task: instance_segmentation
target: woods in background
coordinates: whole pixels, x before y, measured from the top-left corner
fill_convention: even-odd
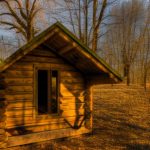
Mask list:
[[[112,65],[116,65],[116,67],[127,79],[127,85],[130,85],[130,83],[137,83],[135,82],[142,83],[146,88],[146,81],[148,76],[150,59],[150,51],[149,46],[150,42],[148,36],[149,38],[149,29],[150,17],[149,8],[150,4],[143,1],[137,0],[133,0],[131,1],[125,2],[118,6],[113,7],[110,13],[113,16],[111,22],[114,24],[108,27],[107,26],[108,33],[104,38],[103,43],[103,47],[105,58],[107,57],[108,61],[112,63]]]
[[[93,51],[97,53],[109,63],[113,67],[122,74],[125,78],[128,86],[132,83],[136,83],[143,84],[146,89],[146,84],[149,80],[150,56],[150,30],[149,32],[150,24],[150,0],[133,0],[129,1],[111,0],[43,0],[11,0],[11,2],[7,0],[1,0],[1,7],[0,12],[1,16],[0,20],[1,24],[1,27],[10,30],[14,33],[15,32],[17,42],[19,47],[26,41],[30,41],[34,36],[56,21],[60,21],[66,26],[86,45],[90,47]],[[4,51],[2,47],[0,51]],[[5,16],[9,16],[9,18]]]

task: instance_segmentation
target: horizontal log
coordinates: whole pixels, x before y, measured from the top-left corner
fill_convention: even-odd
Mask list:
[[[45,57],[37,56],[29,55],[25,57],[22,59],[23,62],[27,62],[31,63],[29,62],[34,63],[38,63],[36,62],[45,63],[60,64],[67,64],[62,60],[57,58],[44,56]]]
[[[15,86],[23,85],[21,86],[25,85],[23,86],[29,85],[33,85],[33,78],[6,78],[4,81],[7,86],[12,86],[15,85],[13,86],[17,85]]]
[[[35,68],[50,68],[55,70],[56,69],[60,70],[61,72],[65,70],[68,71],[75,71],[75,68],[72,67],[68,65],[62,64],[58,64],[46,63],[42,62],[44,63],[35,62],[37,63],[33,63],[35,64]]]
[[[23,116],[21,117],[28,116],[32,116],[33,114],[33,109],[32,108],[30,109],[16,109],[10,110],[10,109],[6,111],[7,118],[8,117],[12,117]]]
[[[1,115],[0,116],[0,122],[5,122],[7,117],[6,116],[5,114]]]
[[[73,103],[75,104],[76,103],[84,102],[85,101],[84,96],[80,96],[76,97],[72,96],[68,97],[70,96],[66,97],[68,96],[64,97],[60,97],[60,103],[64,104]]]
[[[0,135],[0,143],[2,141],[6,141],[7,140],[7,136],[5,135]]]
[[[4,99],[5,98],[9,103],[11,102],[15,102],[13,103],[20,101],[18,102],[31,101],[33,100],[33,96],[32,93],[30,94],[24,94],[12,95],[14,96],[10,95],[5,95]],[[61,105],[61,103],[64,104],[73,103],[78,102],[76,103],[84,102],[84,96],[80,96],[76,97],[72,96],[66,96],[64,97],[60,96],[59,100]]]
[[[7,134],[10,138],[12,136],[23,135],[33,133],[46,131],[57,130],[68,128],[70,128],[70,125],[68,124],[64,121],[64,122],[50,124],[44,125],[35,125],[37,124],[30,126],[21,126],[13,128],[6,129],[7,133]],[[68,122],[73,126],[74,126],[74,122]],[[79,122],[81,122],[80,120]]]
[[[18,126],[30,126],[41,125],[45,125],[55,123],[59,123],[64,122],[64,117],[60,116],[56,117],[50,116],[36,116],[36,118],[30,117],[26,117],[10,118],[8,116],[7,121],[7,129],[12,128]],[[83,119],[83,116],[74,116],[72,117],[65,117],[65,119],[66,119],[70,122],[75,122],[75,121],[77,117],[81,119]]]
[[[49,50],[45,50],[45,48],[39,48],[41,49],[38,48],[34,50],[27,55],[31,55],[40,56],[55,57],[59,57],[57,56],[52,52]]]
[[[20,61],[18,62],[17,62],[11,66],[10,65],[9,70],[13,70],[22,71],[33,71],[33,65],[29,63],[23,63]]]
[[[89,130],[84,127],[80,128],[79,130],[75,130],[70,128],[65,129],[48,131],[38,133],[34,133],[26,135],[19,136],[15,137],[12,137],[8,138],[8,142],[7,143],[8,147],[10,147],[20,145],[32,143],[40,142],[53,139],[67,137],[71,136],[75,136],[80,135],[84,133],[88,133],[91,131]]]
[[[0,115],[3,115],[5,113],[6,109],[5,108],[1,108],[0,111]]]
[[[7,108],[8,110],[14,108],[20,108],[33,107],[34,105],[32,101],[12,101],[14,102],[9,102]]]
[[[5,95],[5,90],[0,90],[0,98],[3,99]]]
[[[29,100],[33,100],[33,93],[27,94],[22,93],[18,94],[14,94],[12,97],[12,95],[8,93],[9,94],[5,95],[6,100],[9,101],[22,101]]]
[[[8,92],[33,92],[33,86],[8,86],[6,90]]]
[[[70,84],[66,83],[61,84],[63,83],[60,84],[60,89],[63,90],[67,89],[70,90],[84,90],[85,89],[84,84],[72,84],[68,83]]]
[[[84,105],[86,104],[82,103],[68,103],[68,105],[62,105],[61,103],[60,108],[62,110],[73,110],[78,109],[76,110],[80,109],[84,109]]]
[[[5,122],[0,122],[0,126],[1,130],[3,128],[5,128],[6,124]]]
[[[62,76],[60,77],[77,77],[83,79],[84,79],[81,73],[80,73],[76,71],[62,71],[60,75]]]
[[[32,78],[33,76],[33,71],[20,71],[10,70],[8,69],[4,74],[5,78]]]
[[[85,91],[81,90],[67,90],[69,89],[62,90],[61,88],[60,92],[60,96],[63,97],[76,97],[77,98],[85,95]]]
[[[62,76],[61,80],[60,78],[60,83],[62,84],[66,83],[64,84],[84,84],[84,80],[82,78],[78,77],[73,78],[71,77],[64,77]]]
[[[16,118],[9,116],[11,117],[7,117],[6,124],[6,128],[8,128],[8,129],[13,127],[25,125],[29,124],[33,124],[32,123],[34,119],[33,116],[22,116],[14,117]]]
[[[32,107],[28,106],[30,107],[14,107],[16,108],[12,107],[14,108],[8,108],[7,106],[7,111],[27,111],[32,109],[33,111],[35,108],[35,106],[30,106]]]
[[[4,135],[5,133],[5,129],[0,129],[0,135]]]
[[[34,109],[30,108],[25,108],[27,109],[14,109],[10,110],[10,109],[6,111],[7,118],[8,117],[16,117],[21,116],[19,117],[23,116],[21,117],[28,116],[33,116],[34,115],[33,112],[34,114]],[[83,115],[84,113],[84,109],[78,109],[80,110],[77,109],[75,110],[61,110],[60,115],[63,116],[70,116]]]
[[[56,69],[58,69],[62,71],[66,70],[67,71],[75,71],[77,70],[73,67],[67,64],[68,65],[62,64],[63,65],[59,64],[51,64],[51,68]]]
[[[14,101],[16,102],[12,101],[14,102],[9,102],[7,106],[7,110],[11,110],[15,109],[13,110],[17,109],[15,110],[19,109],[30,108],[34,108],[35,106],[33,102],[31,101]],[[61,100],[60,103],[60,109],[65,110],[69,110],[67,109],[72,110],[82,108],[84,108],[85,103],[84,105],[84,103],[79,101],[80,100],[75,100],[72,104],[72,101],[70,104],[70,100],[68,103],[68,101],[65,103],[61,103]]]
[[[7,147],[7,142],[3,141],[0,141],[0,150],[2,148],[3,149]]]
[[[11,91],[5,90],[5,91],[7,94],[12,96],[13,95],[22,95],[33,94],[33,92],[31,91]],[[5,93],[4,97],[8,96],[6,95]],[[23,96],[22,97],[23,99]]]
[[[65,110],[61,112],[61,116],[65,117],[74,116],[84,115],[84,109],[78,109],[74,110]]]
[[[3,109],[7,106],[7,102],[5,101],[0,101],[0,109]],[[4,98],[4,100],[5,100],[5,99]]]

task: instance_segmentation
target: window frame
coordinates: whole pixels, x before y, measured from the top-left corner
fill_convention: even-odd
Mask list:
[[[34,104],[35,108],[34,116],[35,118],[39,117],[42,118],[40,117],[44,118],[43,117],[45,118],[53,116],[59,116],[60,114],[60,70],[58,68],[54,68],[49,66],[50,67],[44,67],[47,65],[37,65],[35,66],[34,67],[34,93],[33,91],[34,95],[33,96],[34,100]],[[47,99],[47,104],[48,112],[44,114],[39,114],[38,109],[38,70],[47,70],[48,72],[48,90],[47,88],[48,92],[48,99],[52,97],[50,92],[52,88],[51,80],[52,78],[51,79],[52,75],[52,71],[57,71],[57,75],[58,73],[57,78],[57,113],[49,113],[50,109],[48,105],[48,101]]]

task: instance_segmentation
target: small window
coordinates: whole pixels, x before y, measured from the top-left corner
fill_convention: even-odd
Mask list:
[[[56,70],[40,70],[40,68],[37,72],[38,76],[37,83],[38,81],[37,86],[38,92],[37,96],[38,100],[38,109],[37,107],[38,113],[39,115],[46,114],[57,114],[58,112],[58,94],[59,90],[58,81],[58,71]]]
[[[51,113],[57,113],[58,111],[58,104],[57,106],[58,102],[58,71],[52,71],[51,74],[51,93],[50,91],[51,95],[51,108],[50,106],[51,110],[50,109]]]

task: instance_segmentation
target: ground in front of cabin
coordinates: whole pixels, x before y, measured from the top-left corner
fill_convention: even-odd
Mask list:
[[[98,86],[94,88],[94,127],[93,134],[89,135],[84,135],[79,137],[73,138],[69,138],[62,140],[51,141],[51,144],[47,142],[42,143],[34,146],[33,145],[31,149],[53,150],[113,150],[119,150],[123,149],[132,150],[150,150],[150,88],[145,92],[143,88],[138,86],[133,86],[127,87],[124,85],[110,85],[104,86]],[[24,147],[20,147],[20,150],[24,150]]]

